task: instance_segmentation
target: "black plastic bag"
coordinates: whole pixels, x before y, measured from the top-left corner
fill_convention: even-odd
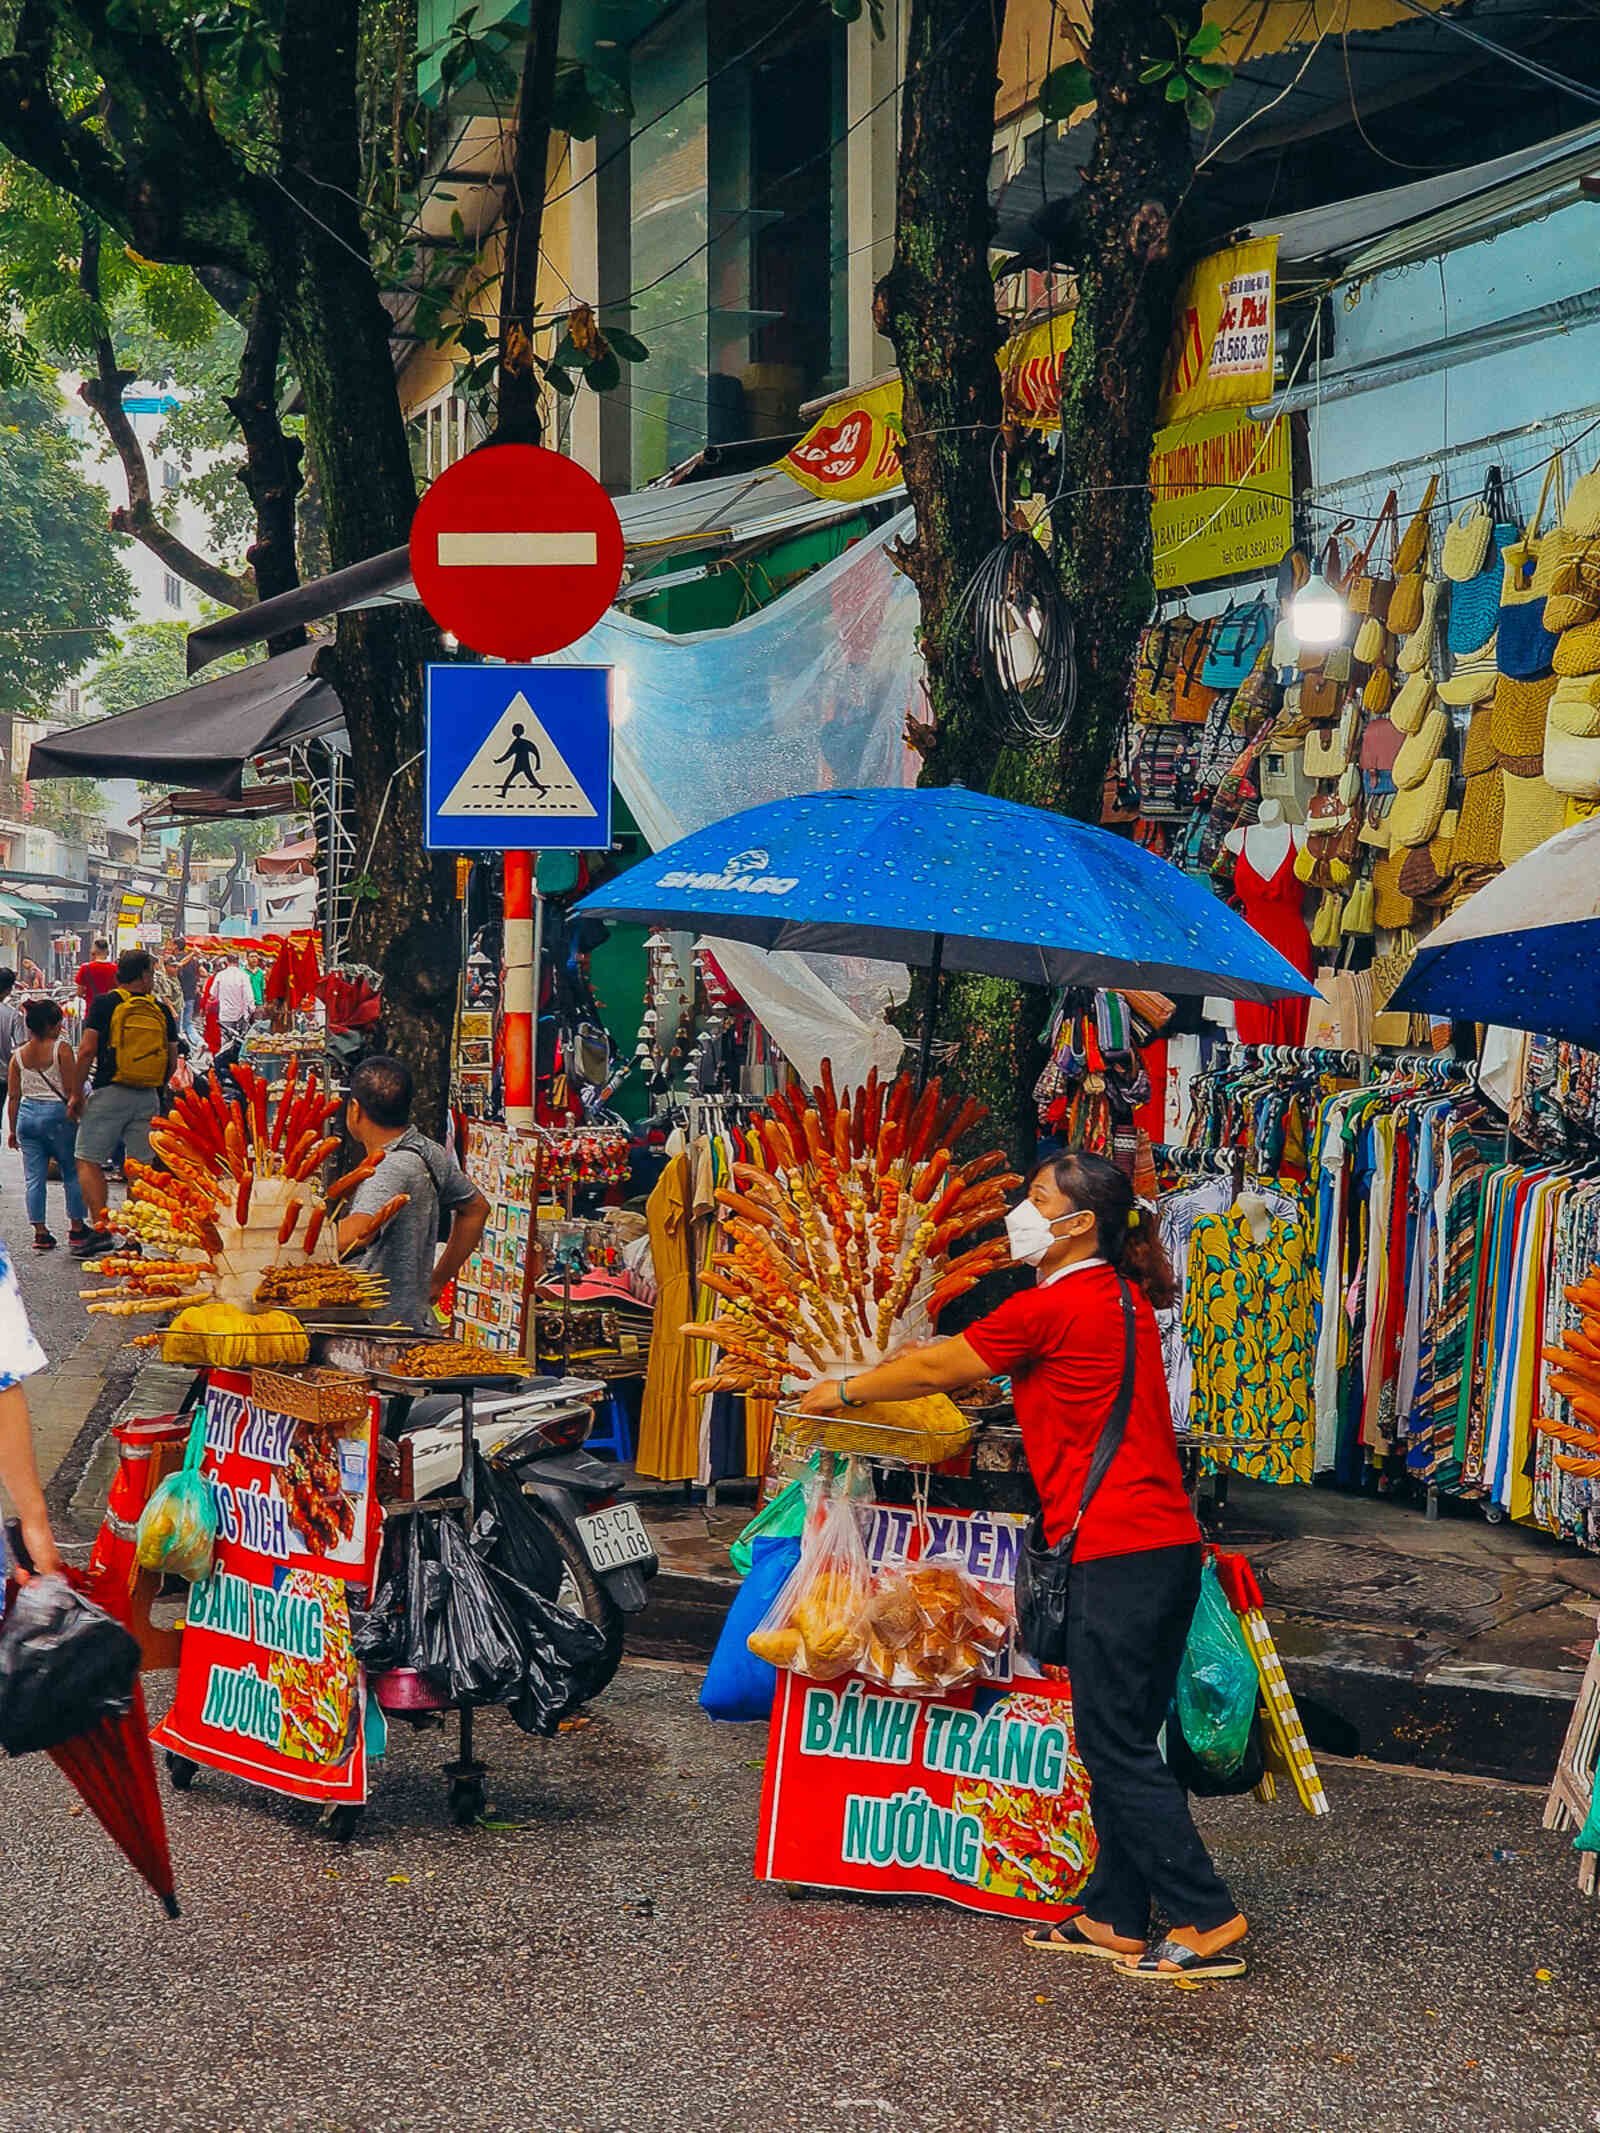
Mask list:
[[[525,1661],[515,1621],[507,1608],[496,1579],[454,1519],[446,1514],[437,1521],[439,1561],[431,1567],[438,1573],[441,1589],[440,1615],[445,1653],[443,1673],[433,1664],[421,1669],[441,1681],[451,1700],[476,1704],[497,1703],[514,1693],[522,1682]]]
[[[383,1673],[406,1665],[410,1618],[408,1560],[411,1538],[408,1528],[415,1523],[415,1515],[391,1517],[386,1521],[378,1571],[370,1606],[350,1609],[352,1646],[357,1657],[370,1673]]]
[[[563,1565],[559,1548],[514,1477],[494,1467],[474,1451],[474,1501],[480,1508],[480,1527],[485,1512],[493,1519],[494,1529],[486,1545],[485,1560],[534,1592],[553,1600],[560,1589]]]
[[[491,1572],[515,1623],[523,1656],[522,1675],[517,1689],[506,1700],[513,1721],[526,1733],[553,1735],[563,1717],[583,1698],[585,1673],[603,1657],[606,1639],[598,1627],[497,1569]]]
[[[1165,1733],[1166,1760],[1171,1771],[1186,1792],[1198,1797],[1221,1797],[1238,1795],[1253,1791],[1266,1773],[1259,1708],[1253,1718],[1242,1760],[1234,1771],[1220,1776],[1197,1755],[1184,1734],[1176,1701],[1169,1705]]]
[[[87,1732],[105,1716],[125,1716],[130,1710],[140,1662],[139,1644],[125,1628],[57,1575],[41,1575],[13,1589],[0,1624],[0,1744],[10,1756],[52,1748]]]

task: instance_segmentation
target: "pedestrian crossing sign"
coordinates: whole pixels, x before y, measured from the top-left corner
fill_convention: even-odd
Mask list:
[[[447,850],[592,850],[609,848],[611,837],[611,766],[610,669],[599,666],[432,665],[428,668],[426,743],[426,847]]]

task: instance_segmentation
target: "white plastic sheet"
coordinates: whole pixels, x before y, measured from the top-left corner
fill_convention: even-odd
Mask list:
[[[616,611],[559,656],[559,662],[613,667],[616,783],[653,850],[746,808],[820,789],[911,784],[917,765],[904,740],[907,717],[925,718],[920,662],[913,638],[920,612],[915,591],[885,553],[889,543],[911,531],[908,513],[884,526],[747,621],[725,629],[676,637]],[[721,966],[798,1072],[813,1080],[825,1056],[842,1082],[855,1085],[875,1063],[882,1074],[893,1070],[904,1044],[884,1015],[908,991],[904,966],[855,958],[773,953],[713,938],[708,943]]]

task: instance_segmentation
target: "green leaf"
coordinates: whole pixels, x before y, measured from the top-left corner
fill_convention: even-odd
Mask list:
[[[639,363],[648,359],[649,351],[645,343],[629,332],[616,328],[608,330],[606,337],[610,346],[617,356],[627,363]]]
[[[864,0],[829,0],[832,13],[839,19],[846,22],[854,22],[860,19],[864,10]]]
[[[1190,82],[1207,91],[1219,91],[1227,87],[1233,79],[1233,71],[1229,66],[1213,64],[1198,60],[1192,60],[1187,63],[1186,74]]]
[[[1208,131],[1214,122],[1215,113],[1209,97],[1203,92],[1195,91],[1188,100],[1187,114],[1191,127],[1200,132]]]
[[[1190,92],[1187,79],[1182,73],[1177,73],[1166,83],[1165,100],[1170,103],[1181,103],[1187,100]]]
[[[544,362],[543,367],[545,376],[556,391],[565,398],[576,395],[577,385],[569,370],[553,362]]]
[[[893,437],[902,448],[906,442],[906,434],[900,417],[892,412],[886,410],[880,418],[886,432]]]
[[[1223,30],[1216,22],[1205,21],[1188,41],[1185,47],[1186,54],[1191,57],[1207,57],[1220,48],[1223,42]]]
[[[1175,72],[1175,62],[1167,60],[1153,62],[1142,69],[1138,77],[1141,83],[1149,84],[1166,78]]]
[[[621,383],[622,375],[621,363],[608,347],[586,365],[584,374],[586,383],[593,392],[600,393],[614,389]]]
[[[458,345],[467,355],[475,357],[482,354],[491,344],[492,337],[487,326],[481,318],[471,317],[464,322],[457,336]]]
[[[503,100],[513,99],[517,93],[517,76],[502,54],[486,42],[480,42],[477,48],[478,78],[492,97]]]
[[[1041,116],[1048,121],[1056,122],[1066,120],[1074,110],[1094,99],[1094,83],[1088,67],[1081,60],[1073,60],[1054,68],[1044,77],[1039,90],[1038,105]]]

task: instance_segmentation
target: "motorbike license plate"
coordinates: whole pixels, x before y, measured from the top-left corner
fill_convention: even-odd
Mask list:
[[[632,1505],[622,1504],[578,1518],[577,1525],[590,1563],[598,1571],[611,1571],[635,1563],[654,1560],[656,1552],[641,1517]]]

